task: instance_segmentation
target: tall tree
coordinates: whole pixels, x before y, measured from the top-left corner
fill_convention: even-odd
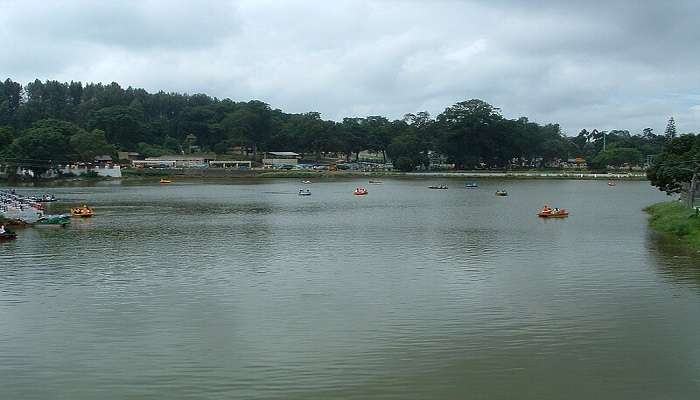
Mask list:
[[[677,134],[677,132],[674,118],[670,117],[667,124],[665,131],[665,135],[667,140],[670,140],[675,138]]]

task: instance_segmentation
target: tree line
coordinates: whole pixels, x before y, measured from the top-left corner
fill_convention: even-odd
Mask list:
[[[566,137],[558,124],[538,124],[523,117],[515,119],[504,118],[499,108],[477,99],[463,101],[450,106],[434,118],[426,111],[406,114],[403,118],[391,120],[383,116],[347,117],[340,121],[323,120],[318,112],[286,113],[258,100],[242,102],[212,97],[205,94],[153,93],[130,87],[124,89],[118,84],[45,81],[36,80],[25,85],[7,79],[0,83],[0,159],[40,170],[44,162],[90,161],[97,155],[115,155],[118,150],[135,151],[147,156],[183,153],[193,148],[222,155],[231,154],[234,149],[242,149],[254,159],[260,151],[294,151],[309,159],[319,159],[330,154],[356,160],[362,150],[373,151],[392,161],[396,168],[406,171],[429,167],[436,162],[453,163],[456,169],[485,168],[543,167],[556,160],[584,157],[595,167],[642,163],[644,156],[658,153],[665,140],[665,135],[657,135],[649,128],[635,135],[623,130],[604,131],[582,130],[576,137]]]

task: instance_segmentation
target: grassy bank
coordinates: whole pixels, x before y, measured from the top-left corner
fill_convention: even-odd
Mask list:
[[[681,240],[692,248],[696,250],[700,251],[700,216],[696,216],[695,210],[689,209],[679,202],[666,202],[655,204],[644,210],[651,215],[650,226],[660,232],[672,235]]]

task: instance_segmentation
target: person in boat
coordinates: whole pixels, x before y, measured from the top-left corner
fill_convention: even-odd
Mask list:
[[[0,234],[5,234],[6,232],[5,226],[4,225],[0,225]]]

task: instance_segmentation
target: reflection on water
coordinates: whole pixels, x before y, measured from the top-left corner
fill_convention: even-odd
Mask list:
[[[700,253],[691,249],[676,238],[670,235],[660,234],[654,232],[650,232],[647,243],[651,253],[655,258],[657,268],[662,275],[671,279],[677,283],[695,286],[700,290]]]
[[[313,183],[311,197],[297,197],[298,183],[280,180],[231,184],[174,184],[166,187],[118,185],[52,189],[64,201],[53,206],[59,210],[84,201],[96,209],[95,219],[74,221],[68,229],[25,229],[16,242],[0,244],[0,398],[300,398],[534,398],[696,398],[700,393],[700,295],[696,257],[683,254],[651,237],[642,208],[664,198],[643,182],[622,182],[612,190],[603,182],[553,181],[483,181],[478,190],[427,191],[425,181],[398,180],[371,187],[369,197],[350,194],[360,181]],[[570,209],[571,218],[546,222],[534,215],[544,203]],[[506,188],[511,196],[497,199],[493,194],[496,188]]]

